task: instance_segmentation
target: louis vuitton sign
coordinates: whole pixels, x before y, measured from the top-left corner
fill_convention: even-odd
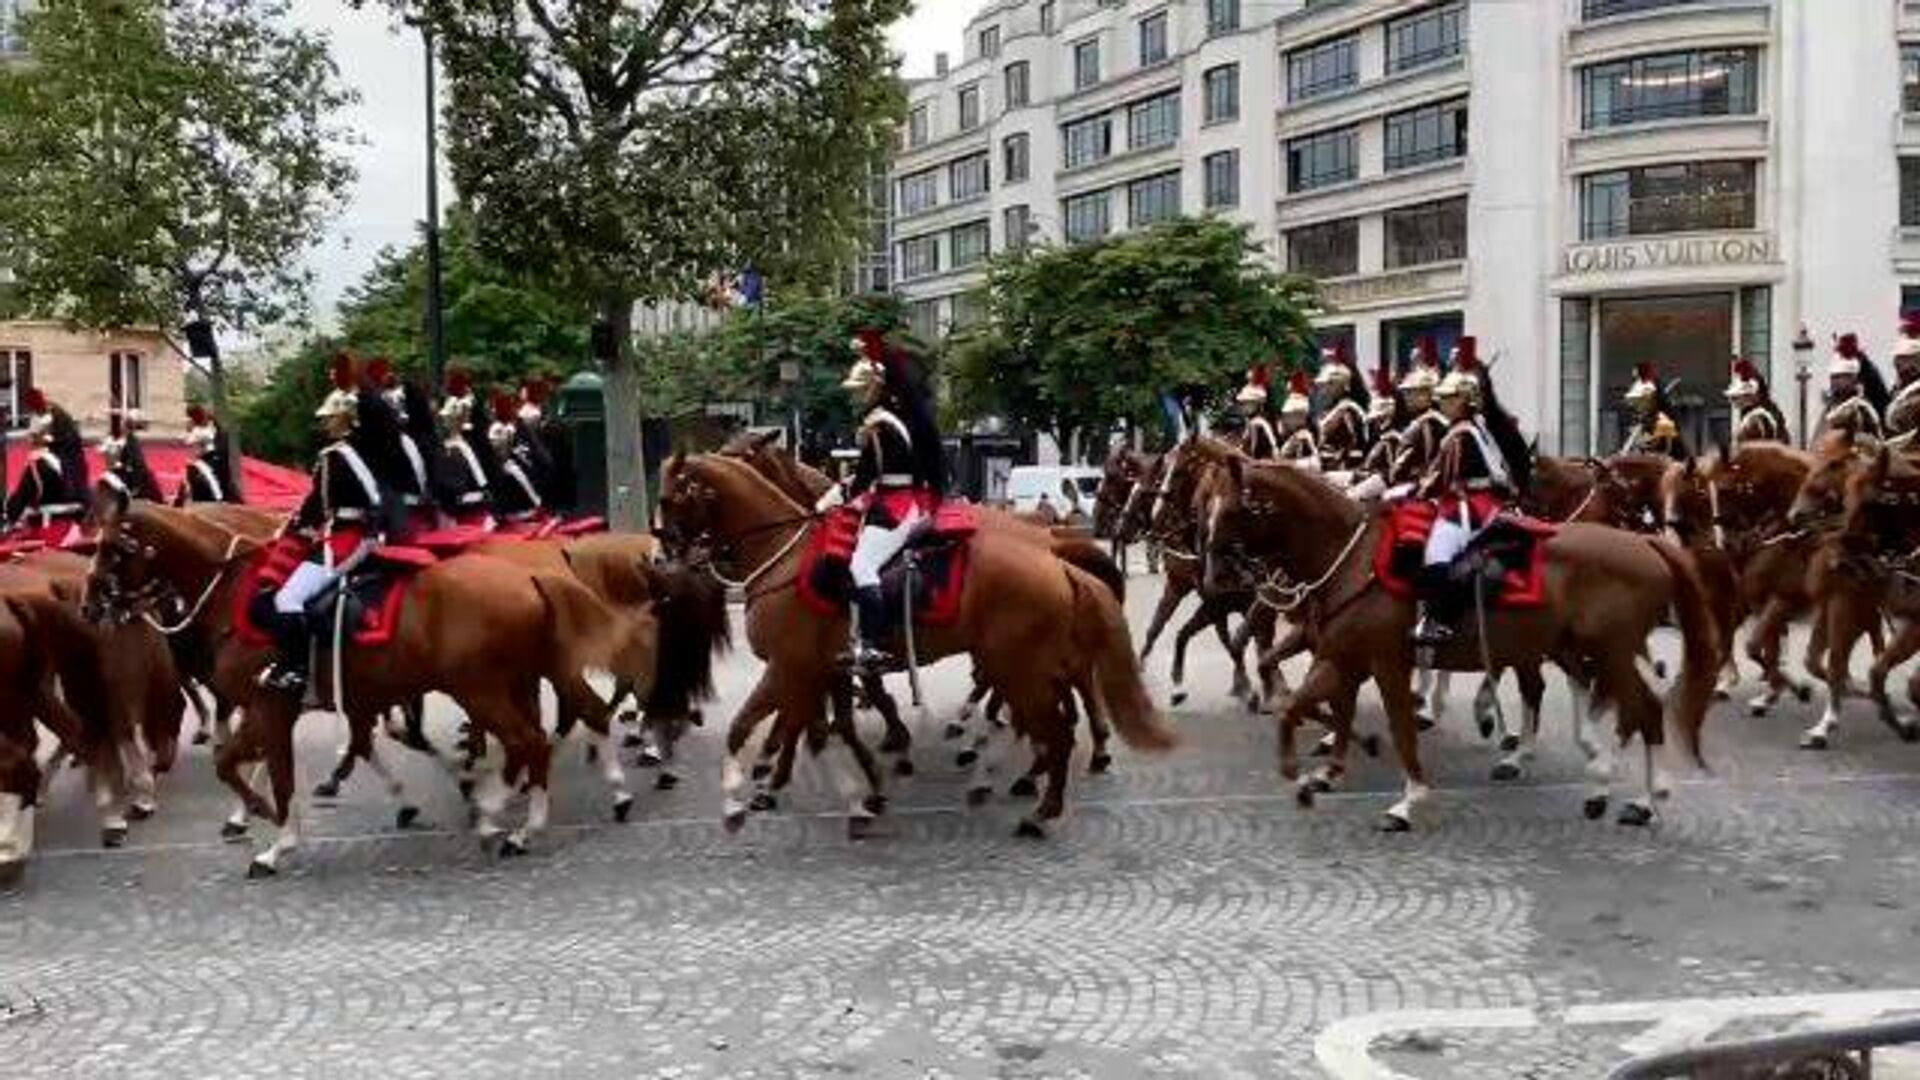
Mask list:
[[[1742,266],[1768,264],[1776,261],[1776,246],[1772,237],[1762,234],[1739,234],[1719,236],[1662,238],[1581,245],[1567,248],[1562,261],[1562,273],[1571,276],[1716,266]]]

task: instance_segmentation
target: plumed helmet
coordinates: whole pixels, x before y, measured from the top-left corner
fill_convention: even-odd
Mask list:
[[[1900,333],[1893,350],[1893,357],[1896,363],[1905,359],[1909,364],[1920,359],[1920,314],[1909,313],[1903,317]]]
[[[1434,392],[1437,397],[1449,399],[1460,399],[1475,407],[1480,403],[1481,393],[1480,379],[1482,371],[1477,352],[1477,339],[1470,336],[1462,336],[1455,347],[1451,369],[1440,381]]]
[[[1433,338],[1421,337],[1410,354],[1410,364],[1398,383],[1400,390],[1410,392],[1432,392],[1437,388],[1441,378]]]
[[[550,397],[552,385],[551,381],[543,376],[534,376],[523,381],[520,391],[520,402],[517,413],[518,419],[527,424],[538,424],[543,418],[546,404]]]
[[[519,403],[513,395],[503,392],[495,392],[490,400],[493,421],[488,430],[489,441],[502,452],[512,444],[516,435]]]
[[[1729,400],[1756,396],[1760,393],[1761,385],[1758,370],[1748,358],[1740,357],[1733,362],[1731,376],[1725,395]]]
[[[856,357],[841,384],[843,389],[854,392],[863,393],[885,382],[885,364],[886,346],[884,336],[877,329],[863,329],[856,334],[849,344]]]
[[[1352,371],[1348,364],[1348,358],[1344,342],[1339,342],[1322,349],[1320,367],[1315,379],[1315,385],[1326,387],[1337,392],[1343,392],[1350,384],[1352,377]]]
[[[1658,396],[1660,389],[1657,373],[1651,363],[1642,362],[1635,367],[1635,378],[1626,391],[1623,399],[1629,406],[1639,406],[1654,401]]]
[[[213,449],[217,441],[217,427],[209,410],[198,404],[188,406],[187,417],[190,425],[185,438],[187,445],[200,453],[205,453]]]
[[[1288,393],[1282,404],[1281,411],[1282,416],[1304,416],[1311,412],[1311,384],[1305,371],[1295,371],[1289,379]]]
[[[471,418],[475,404],[470,377],[463,368],[449,368],[446,377],[446,396],[439,410],[439,416],[450,433],[456,433],[464,429]]]
[[[1249,369],[1245,382],[1236,395],[1236,402],[1242,404],[1264,405],[1269,398],[1271,382],[1271,370],[1267,364],[1259,364]]]
[[[1861,372],[1861,362],[1862,354],[1859,348],[1857,335],[1853,333],[1844,333],[1838,339],[1828,365],[1828,378],[1841,377],[1858,377]]]
[[[1384,366],[1374,370],[1372,378],[1372,394],[1369,402],[1368,413],[1369,417],[1376,420],[1386,420],[1394,416],[1397,408],[1393,378]]]
[[[44,443],[50,440],[53,421],[52,405],[43,392],[37,387],[28,387],[22,396],[22,407],[28,415],[27,435],[30,439],[38,443]]]

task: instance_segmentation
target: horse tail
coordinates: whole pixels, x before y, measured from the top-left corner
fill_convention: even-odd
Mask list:
[[[732,638],[724,586],[708,574],[684,567],[641,564],[640,570],[655,601],[654,611],[659,624],[657,674],[642,705],[647,713],[680,717],[691,713],[696,703],[713,696],[713,659],[730,649]]]
[[[548,639],[556,672],[577,674],[586,668],[642,680],[653,677],[650,665],[635,665],[628,650],[640,628],[637,620],[606,605],[590,589],[570,575],[543,572],[532,575],[533,584],[545,607]]]
[[[1087,573],[1106,585],[1116,600],[1124,602],[1126,575],[1108,551],[1092,538],[1077,536],[1054,535],[1051,550],[1055,556]]]
[[[1108,720],[1130,748],[1146,751],[1166,751],[1176,746],[1176,737],[1153,702],[1143,682],[1121,605],[1101,592],[1093,581],[1083,579],[1083,572],[1071,566],[1065,568],[1073,594],[1073,636],[1077,652],[1088,661],[1092,675],[1093,707]]]
[[[1701,733],[1711,701],[1721,662],[1719,623],[1692,558],[1685,550],[1662,538],[1649,538],[1649,543],[1670,571],[1674,585],[1673,606],[1679,620],[1684,650],[1683,666],[1668,703],[1673,728],[1684,749],[1701,769],[1707,769],[1701,749]]]

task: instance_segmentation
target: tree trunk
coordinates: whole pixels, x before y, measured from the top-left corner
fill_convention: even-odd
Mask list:
[[[634,302],[627,296],[602,300],[598,312],[614,333],[615,353],[605,372],[605,404],[608,501],[607,514],[610,526],[616,530],[639,531],[648,527],[650,506],[646,462],[642,438],[640,384],[631,331]]]
[[[244,452],[238,418],[231,412],[224,363],[216,340],[210,346],[210,355],[206,357],[208,389],[212,400],[209,404],[221,428],[226,435],[231,468],[231,479],[235,489],[234,498],[245,502]],[[189,296],[188,309],[194,319],[209,322],[202,302],[195,296]]]

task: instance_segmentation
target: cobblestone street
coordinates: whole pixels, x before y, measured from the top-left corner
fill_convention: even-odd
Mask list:
[[[246,849],[216,839],[226,809],[203,748],[190,749],[162,789],[162,810],[123,851],[101,851],[80,777],[62,774],[41,820],[42,847],[17,890],[0,895],[0,1068],[5,1077],[996,1077],[1593,1077],[1634,1051],[1713,1032],[1710,1005],[1635,1007],[1632,1003],[1795,996],[1770,1008],[1732,1005],[1743,1030],[1769,1030],[1822,1009],[1860,1016],[1919,1006],[1920,937],[1920,759],[1856,702],[1832,752],[1793,749],[1815,706],[1790,703],[1761,721],[1720,704],[1705,732],[1712,776],[1684,773],[1654,828],[1635,830],[1581,816],[1582,775],[1560,679],[1551,679],[1540,756],[1519,784],[1489,782],[1494,753],[1473,729],[1465,680],[1424,748],[1439,789],[1413,835],[1380,835],[1374,823],[1400,786],[1391,760],[1359,761],[1350,787],[1303,812],[1277,778],[1272,725],[1231,702],[1218,642],[1194,639],[1187,703],[1171,713],[1186,744],[1164,760],[1118,751],[1111,776],[1074,775],[1071,819],[1048,841],[1014,839],[1020,799],[966,810],[960,771],[937,725],[917,730],[919,775],[899,786],[883,836],[850,844],[827,784],[804,773],[796,793],[734,837],[720,829],[716,731],[759,669],[749,656],[730,658],[708,726],[684,743],[677,791],[643,790],[631,824],[614,825],[578,742],[559,754],[555,826],[527,860],[495,863],[464,830],[459,796],[440,772],[398,750],[402,774],[427,805],[428,828],[394,832],[392,802],[364,770],[336,804],[309,804],[310,838],[275,881],[245,881]],[[339,729],[319,715],[302,726],[302,790],[323,775]],[[928,681],[941,715],[964,697],[966,666],[950,663]],[[1129,608],[1142,628],[1159,583],[1135,578]],[[1168,641],[1149,661],[1156,694],[1167,697]],[[1378,702],[1366,693],[1361,723],[1379,730]]]

